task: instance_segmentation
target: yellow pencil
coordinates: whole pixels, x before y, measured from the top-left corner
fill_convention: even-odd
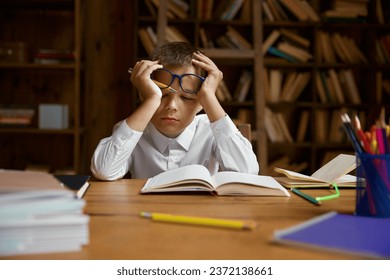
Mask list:
[[[167,85],[152,79],[153,82],[159,87],[163,89],[166,88],[168,89],[172,92],[176,92],[178,91],[173,88]],[[128,71],[128,73],[132,73],[133,69],[131,68],[129,68]]]
[[[140,215],[142,217],[151,219],[154,221],[178,223],[197,225],[217,227],[222,227],[236,229],[253,230],[257,225],[253,222],[248,222],[236,220],[231,220],[211,218],[200,217],[186,216],[176,215],[157,213],[145,212],[141,212]]]

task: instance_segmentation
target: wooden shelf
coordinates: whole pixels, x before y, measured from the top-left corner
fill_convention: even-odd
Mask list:
[[[306,173],[310,174],[320,167],[327,152],[353,152],[352,147],[345,138],[342,142],[334,143],[327,141],[323,143],[316,140],[316,132],[318,126],[316,114],[320,111],[325,111],[330,114],[344,108],[348,110],[366,114],[368,126],[378,110],[383,105],[390,113],[390,94],[383,93],[383,98],[379,103],[374,97],[376,92],[381,91],[376,81],[376,73],[381,72],[385,79],[390,79],[390,63],[381,64],[376,61],[375,50],[375,39],[382,34],[390,34],[390,25],[387,18],[385,24],[378,24],[374,15],[375,7],[375,1],[369,1],[367,22],[330,22],[321,17],[320,21],[312,21],[284,20],[271,22],[263,19],[262,15],[263,11],[261,0],[250,0],[251,16],[244,19],[236,18],[232,20],[220,20],[213,17],[209,19],[200,19],[197,15],[197,1],[188,1],[191,8],[188,19],[183,20],[167,17],[165,13],[168,9],[167,1],[160,0],[159,8],[155,8],[155,16],[150,15],[144,1],[135,1],[134,8],[135,12],[134,23],[135,28],[150,26],[155,29],[159,42],[163,42],[167,26],[174,26],[183,31],[190,42],[215,61],[219,68],[223,70],[225,79],[232,92],[239,79],[236,74],[243,69],[252,69],[255,78],[251,86],[251,90],[245,103],[222,102],[223,106],[229,109],[229,114],[234,114],[241,109],[250,110],[252,116],[251,123],[256,139],[253,146],[258,156],[261,173],[267,174],[269,163],[281,156],[288,155],[292,161],[307,161],[308,167]],[[362,102],[355,105],[346,98],[345,103],[333,102],[323,103],[320,99],[316,88],[315,79],[317,72],[332,70],[337,72],[344,70],[351,70],[356,80]],[[301,34],[310,41],[309,51],[314,57],[306,62],[293,62],[283,61],[267,53],[263,55],[262,44],[272,30],[285,29]],[[274,102],[268,102],[265,97],[267,93],[264,88],[265,83],[263,74],[265,69],[275,69],[283,73],[296,72],[309,72],[310,79],[298,99],[291,102],[280,101]],[[352,37],[367,57],[367,63],[347,63],[339,60],[335,63],[327,63],[322,60],[319,51],[317,37],[322,30],[331,33],[338,32]],[[289,130],[294,135],[300,123],[299,115],[303,109],[311,113],[304,142],[292,142],[272,143],[267,136],[265,113],[267,107],[276,112],[280,112],[287,115]],[[246,38],[253,45],[252,49],[243,50],[216,48],[205,48],[199,34],[200,28],[205,27],[212,35],[213,40],[225,32],[227,26],[232,26],[240,30]],[[135,57],[148,57],[135,31],[133,33]],[[309,0],[309,2],[320,15],[329,5],[328,1],[314,0]],[[235,82],[231,77],[237,77]]]
[[[0,168],[9,169],[23,169],[31,165],[40,165],[47,166],[52,173],[58,170],[70,169],[77,173],[81,171],[82,151],[81,139],[84,131],[81,113],[83,105],[82,78],[82,68],[81,55],[82,51],[81,26],[82,0],[0,0],[0,24],[4,31],[0,37],[0,42],[17,42],[20,48],[13,51],[23,53],[20,59],[9,57],[0,60],[0,93],[0,107],[10,107],[27,106],[34,109],[33,125],[27,126],[0,126],[0,144],[5,150],[0,160]],[[38,129],[39,104],[60,104],[68,107],[68,129]],[[72,52],[74,57],[71,61],[62,63],[51,61],[47,64],[34,63],[35,54],[44,49],[59,50],[63,54],[62,50],[67,50],[66,54]]]

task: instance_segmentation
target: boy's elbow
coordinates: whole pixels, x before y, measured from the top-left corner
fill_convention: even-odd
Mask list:
[[[93,166],[92,165],[90,169],[92,173],[92,174],[96,179],[106,181],[114,181],[122,178],[124,176],[120,176],[117,174],[113,174],[110,170],[102,168],[100,168],[98,169]]]

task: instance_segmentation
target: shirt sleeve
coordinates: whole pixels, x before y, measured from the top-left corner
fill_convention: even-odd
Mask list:
[[[211,127],[215,140],[216,158],[220,165],[221,171],[232,171],[255,174],[259,174],[259,165],[255,154],[253,151],[250,141],[241,134],[229,116],[227,114],[225,117],[215,122],[211,123]]]
[[[114,180],[122,178],[129,170],[129,160],[132,153],[143,133],[130,128],[124,120],[115,126],[112,135],[109,137],[102,139],[95,150],[91,160],[91,173],[97,178],[103,180]]]

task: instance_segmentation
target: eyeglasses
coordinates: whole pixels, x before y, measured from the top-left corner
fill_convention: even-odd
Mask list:
[[[304,193],[298,189],[296,188],[292,188],[292,192],[293,192],[303,198],[316,205],[320,205],[322,200],[323,201],[328,200],[339,197],[340,195],[340,193],[338,187],[336,183],[333,183],[332,185],[333,189],[334,187],[335,193],[331,194],[326,196],[316,197],[315,198]]]
[[[175,78],[178,78],[181,89],[185,92],[191,94],[196,94],[199,90],[205,80],[205,78],[201,76],[194,74],[186,73],[188,74],[178,75],[173,73],[167,69],[162,68],[156,70],[151,74],[151,78],[156,81],[159,82],[158,86],[162,89],[169,88],[173,83]]]

